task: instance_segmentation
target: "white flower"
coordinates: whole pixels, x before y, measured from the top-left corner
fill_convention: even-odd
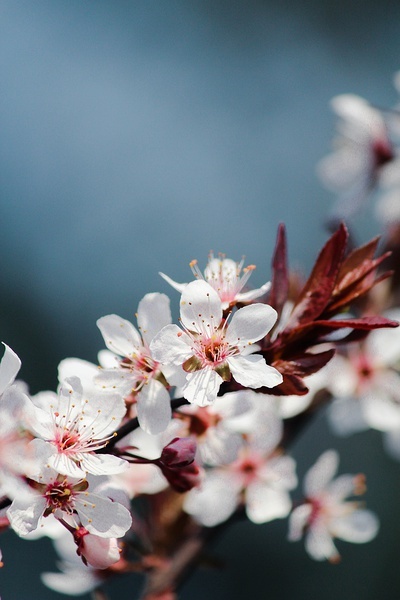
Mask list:
[[[151,342],[154,337],[163,327],[171,322],[171,316],[168,297],[163,294],[154,293],[145,295],[139,304],[137,316],[140,333],[130,322],[116,315],[110,315],[100,318],[97,323],[108,349],[114,353],[116,364],[115,368],[103,368],[96,378],[96,382],[105,389],[117,388],[126,398],[130,393],[134,395],[137,401],[137,414],[140,426],[148,433],[153,434],[159,433],[166,429],[171,418],[170,397],[166,388],[167,382],[159,364],[154,358],[149,348]]]
[[[206,471],[205,477],[200,487],[192,489],[185,498],[184,509],[201,523],[206,526],[214,526],[224,521],[232,515],[241,502],[245,503],[246,514],[253,523],[263,523],[279,518],[284,518],[289,514],[292,505],[289,493],[297,484],[297,479],[295,473],[295,462],[291,457],[272,452],[260,451],[255,445],[249,444],[240,449],[238,459],[231,465]]]
[[[337,471],[339,459],[337,451],[329,450],[320,456],[318,460],[305,476],[304,485],[304,491],[306,502],[295,508],[290,516],[289,523],[289,540],[297,541],[305,534],[305,541],[306,549],[310,556],[316,560],[328,560],[336,563],[340,557],[332,538],[338,538],[349,542],[358,543],[368,542],[375,537],[379,526],[377,518],[371,511],[360,508],[358,503],[354,501],[344,501],[347,496],[364,492],[364,476],[343,475],[333,480]]]
[[[362,346],[350,347],[347,356],[336,355],[324,370],[328,377],[327,386],[335,399],[330,408],[329,415],[332,425],[338,434],[349,434],[369,427],[386,432],[400,429],[400,375],[398,371],[398,362],[400,358],[400,328],[388,329],[382,328],[370,332]],[[400,320],[400,309],[394,309],[385,313],[386,317],[395,320]]]
[[[59,395],[48,393],[39,395],[40,407],[35,408],[35,420],[31,426],[32,431],[41,439],[34,440],[33,446],[38,460],[44,459],[59,473],[73,477],[84,477],[88,472],[97,475],[118,473],[127,468],[129,463],[109,454],[96,454],[95,451],[105,446],[113,436],[126,411],[125,403],[119,394],[107,394],[99,392],[95,395],[85,395],[78,377],[70,377],[61,385]]]
[[[338,218],[347,218],[353,215],[362,205],[367,195],[375,184],[383,169],[394,157],[393,147],[389,138],[386,125],[381,113],[361,97],[351,94],[342,94],[332,99],[332,107],[340,119],[338,126],[339,135],[335,142],[335,151],[320,162],[318,170],[322,180],[327,186],[340,194],[339,198],[333,210],[333,217]]]
[[[189,402],[204,406],[215,401],[221,383],[233,377],[241,385],[252,388],[267,387],[274,387],[282,382],[282,375],[275,369],[267,364],[261,355],[251,354],[253,344],[264,337],[270,330],[276,321],[277,313],[272,307],[259,303],[244,307],[235,312],[229,324],[223,317],[222,303],[216,291],[205,281],[200,280],[189,283],[185,288],[180,301],[181,322],[184,330],[175,325],[167,325],[154,338],[150,346],[154,358],[162,364],[171,365],[181,365],[186,373],[186,383],[182,386],[183,395]]]
[[[245,292],[242,291],[255,267],[255,265],[248,265],[243,270],[244,259],[238,263],[222,255],[217,258],[210,252],[208,263],[203,275],[197,265],[197,260],[191,261],[190,266],[195,277],[208,283],[215,289],[221,300],[223,310],[238,302],[248,302],[260,297],[268,291],[270,287],[270,282],[265,283],[261,288],[256,289]],[[159,274],[175,289],[182,293],[188,283],[178,283],[163,273]]]
[[[128,510],[118,502],[112,501],[109,497],[88,491],[89,481],[61,475],[48,465],[38,474],[28,477],[32,482],[32,490],[20,496],[13,501],[7,512],[11,526],[18,535],[23,536],[35,530],[40,523],[42,516],[53,514],[55,518],[65,520],[74,528],[84,527],[88,532],[105,538],[122,537],[130,527],[132,519]]]

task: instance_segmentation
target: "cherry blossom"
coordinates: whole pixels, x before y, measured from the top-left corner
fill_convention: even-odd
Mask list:
[[[48,465],[35,475],[30,474],[31,490],[14,499],[7,512],[11,526],[18,535],[23,536],[33,531],[38,527],[41,517],[53,514],[55,518],[66,521],[71,527],[78,528],[82,526],[90,533],[105,538],[122,537],[131,525],[131,516],[128,510],[118,502],[114,501],[107,496],[89,491],[89,481],[85,479],[79,479],[61,475]]]
[[[117,388],[125,397],[133,393],[137,403],[137,414],[140,426],[148,433],[156,434],[166,429],[171,417],[170,398],[167,390],[168,384],[165,376],[159,364],[154,358],[150,349],[150,344],[155,335],[166,325],[171,324],[171,316],[168,297],[163,294],[154,293],[145,295],[139,304],[137,316],[140,333],[130,322],[116,315],[110,315],[100,318],[97,323],[108,349],[114,353],[115,367],[102,369],[96,378],[96,382],[106,390]]]
[[[197,279],[206,281],[216,290],[221,300],[223,310],[227,309],[230,305],[240,302],[248,302],[256,299],[268,292],[270,285],[270,281],[257,289],[242,292],[252,272],[256,269],[255,265],[250,265],[244,268],[244,258],[238,263],[220,254],[218,258],[214,257],[214,253],[210,253],[207,265],[203,274],[197,264],[197,260],[191,261],[190,266],[194,275]],[[175,289],[181,293],[185,290],[187,283],[178,283],[163,273],[159,274]]]
[[[175,325],[167,325],[154,338],[150,346],[154,358],[162,364],[171,365],[181,365],[186,374],[186,381],[182,388],[183,395],[189,402],[204,406],[214,402],[222,382],[233,377],[238,383],[251,388],[268,387],[272,388],[282,382],[282,376],[275,368],[268,366],[262,356],[255,354],[250,354],[254,348],[253,344],[264,337],[270,330],[276,321],[277,313],[272,307],[259,303],[241,308],[234,313],[229,323],[223,319],[222,303],[216,291],[205,281],[200,280],[189,283],[182,293],[180,307],[182,329]]]
[[[244,505],[248,518],[255,523],[262,523],[288,516],[292,506],[289,491],[298,485],[295,470],[295,461],[289,456],[282,454],[278,447],[283,432],[282,421],[271,404],[264,405],[254,402],[254,411],[237,418],[235,430],[245,432],[246,443],[240,447],[237,458],[231,464],[206,470],[204,479],[199,487],[190,491],[184,503],[185,510],[205,526],[214,526],[230,517],[240,505]],[[255,393],[247,390],[249,402]]]
[[[383,329],[372,331],[362,345],[354,345],[350,346],[346,355],[336,355],[326,368],[327,380],[327,386],[335,399],[328,414],[335,432],[344,435],[370,427],[385,432],[400,430],[400,375],[398,371],[398,362],[400,358],[400,327],[392,330]],[[384,314],[395,320],[400,320],[400,309],[395,309]]]
[[[119,394],[105,394],[98,392],[94,395],[85,395],[80,381],[78,377],[69,377],[61,387],[58,395],[49,392],[44,395],[40,395],[36,400],[35,419],[31,426],[32,431],[40,438],[35,440],[34,449],[39,459],[43,453],[48,463],[59,473],[73,477],[83,477],[88,473],[103,475],[121,472],[128,467],[126,462],[110,454],[96,454],[95,451],[107,445],[108,441],[112,438],[126,411],[125,403]],[[51,453],[48,457],[47,451]]]
[[[380,111],[375,108],[362,98],[353,94],[342,94],[332,99],[331,103],[333,109],[340,119],[338,125],[338,136],[335,142],[335,151],[320,162],[318,170],[322,180],[328,187],[339,192],[340,196],[333,210],[333,216],[338,219],[350,217],[360,208],[366,197],[371,191],[382,171],[394,158],[394,150],[388,135],[387,127]]]
[[[289,524],[289,541],[297,541],[305,534],[305,543],[308,554],[316,560],[328,560],[332,562],[338,562],[340,556],[333,542],[334,537],[353,543],[364,543],[373,539],[378,531],[379,524],[376,515],[370,511],[360,507],[360,502],[344,500],[347,496],[363,493],[365,488],[363,476],[343,475],[333,479],[337,471],[339,459],[338,453],[333,450],[328,450],[322,454],[315,464],[307,473],[304,480],[304,491],[306,502],[296,507],[290,515]]]

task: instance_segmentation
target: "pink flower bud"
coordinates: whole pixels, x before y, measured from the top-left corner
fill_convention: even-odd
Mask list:
[[[173,489],[180,493],[184,493],[200,484],[200,470],[198,466],[194,461],[191,464],[177,468],[169,468],[159,464],[163,474]]]
[[[116,538],[103,538],[89,533],[85,528],[82,527],[74,533],[74,538],[78,547],[77,552],[84,562],[97,569],[106,569],[120,560],[120,550],[118,546]]]
[[[166,466],[171,468],[178,467],[184,467],[190,465],[194,460],[197,447],[194,438],[190,437],[185,438],[175,438],[165,446],[160,457],[160,461]]]

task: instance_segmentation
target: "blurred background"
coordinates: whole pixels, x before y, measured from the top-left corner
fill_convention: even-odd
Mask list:
[[[328,235],[322,224],[335,198],[320,185],[315,173],[316,163],[329,152],[335,122],[328,103],[334,95],[352,91],[383,107],[399,101],[391,79],[400,66],[400,5],[397,1],[313,0],[306,1],[140,0],[135,1],[69,0],[1,0],[0,7],[0,257],[2,284],[0,298],[1,337],[23,360],[21,375],[33,392],[56,387],[57,362],[69,355],[94,361],[103,344],[95,319],[112,312],[131,320],[143,295],[154,290],[170,294],[176,315],[178,296],[157,274],[161,270],[179,282],[190,279],[189,260],[196,258],[203,269],[210,249],[258,265],[251,282],[255,287],[267,281],[278,222],[286,222],[291,265],[307,272]],[[293,447],[300,477],[325,448],[337,447],[342,455],[341,472],[366,472],[369,484],[368,505],[379,514],[382,528],[377,539],[363,547],[337,543],[344,558],[339,566],[315,563],[306,555],[302,543],[287,543],[287,521],[261,526],[238,524],[215,546],[215,555],[225,563],[223,570],[200,570],[183,588],[181,600],[265,598],[269,600],[360,598],[367,600],[397,600],[400,596],[400,573],[397,566],[400,552],[400,465],[385,456],[377,431],[339,440],[332,437],[323,414]],[[22,542],[9,532],[0,538],[5,564],[0,573],[1,600],[45,600],[68,598],[46,589],[39,580],[42,570],[55,570],[55,555],[48,541]],[[379,233],[370,204],[354,225],[355,236],[360,243]],[[134,598],[141,581],[130,578],[108,584],[110,600]]]

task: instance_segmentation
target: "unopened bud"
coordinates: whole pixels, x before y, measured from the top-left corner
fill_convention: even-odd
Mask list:
[[[176,468],[185,467],[193,463],[195,457],[197,446],[195,440],[191,436],[186,438],[175,438],[164,447],[160,459],[161,463],[166,466],[172,468]]]

